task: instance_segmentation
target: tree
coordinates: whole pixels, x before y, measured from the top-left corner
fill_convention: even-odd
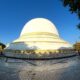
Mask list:
[[[1,45],[3,50],[6,46],[6,45],[0,42],[0,47]]]
[[[72,13],[78,14],[77,15],[80,20],[80,0],[61,0],[63,4],[64,7],[68,6],[69,7],[69,11]],[[77,25],[78,29],[80,29],[80,23]]]

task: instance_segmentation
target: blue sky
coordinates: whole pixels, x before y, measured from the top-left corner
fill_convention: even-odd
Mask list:
[[[52,21],[56,26],[59,32],[61,37],[65,40],[73,44],[74,43],[77,41],[79,41],[80,32],[76,27],[76,26],[79,22],[79,21],[76,15],[75,14],[71,14],[68,9],[69,8],[64,8],[61,2],[59,1],[61,0],[0,0],[0,42],[6,43],[4,44],[10,43],[14,40],[19,37],[21,31],[26,22],[33,18],[41,17],[46,18]]]

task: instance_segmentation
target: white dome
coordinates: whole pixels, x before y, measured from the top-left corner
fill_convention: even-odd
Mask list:
[[[71,54],[69,55],[70,52],[70,49],[72,49],[72,45],[62,39],[61,39],[55,26],[52,22],[46,19],[42,18],[36,18],[31,20],[26,24],[25,24],[24,28],[23,28],[19,38],[15,40],[6,47],[5,51],[5,55],[8,56],[21,58],[25,58],[29,59],[29,58],[33,59],[33,58],[37,59],[40,58],[44,58],[55,57],[55,56],[51,54],[53,54],[57,52],[58,53],[61,51],[62,54],[64,51],[66,57],[67,55],[71,56],[70,55],[73,55]],[[58,57],[61,56],[59,57],[63,56],[64,58],[64,54],[59,55]],[[44,53],[47,54],[47,55],[44,55]],[[69,49],[68,51],[65,49]],[[51,55],[48,56],[48,54],[49,54]]]
[[[22,30],[21,34],[20,35],[20,36],[25,35],[28,33],[37,32],[48,32],[56,35],[59,36],[58,32],[55,26],[52,22],[47,19],[43,18],[36,18],[31,20],[27,23],[26,23]]]

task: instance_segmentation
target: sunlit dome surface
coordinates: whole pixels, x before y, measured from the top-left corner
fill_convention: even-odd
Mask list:
[[[28,33],[37,32],[48,32],[59,36],[58,32],[55,26],[52,22],[47,19],[43,18],[36,18],[31,20],[27,23],[26,23],[21,32],[20,36],[25,35]]]

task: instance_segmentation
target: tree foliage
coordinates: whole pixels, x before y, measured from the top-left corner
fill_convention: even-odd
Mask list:
[[[68,6],[69,7],[69,11],[72,13],[76,13],[79,19],[80,19],[80,0],[61,0],[63,4],[64,7]],[[77,25],[78,29],[80,29],[80,24]]]
[[[3,48],[7,47],[6,46],[6,45],[0,42],[0,44],[2,47]]]

